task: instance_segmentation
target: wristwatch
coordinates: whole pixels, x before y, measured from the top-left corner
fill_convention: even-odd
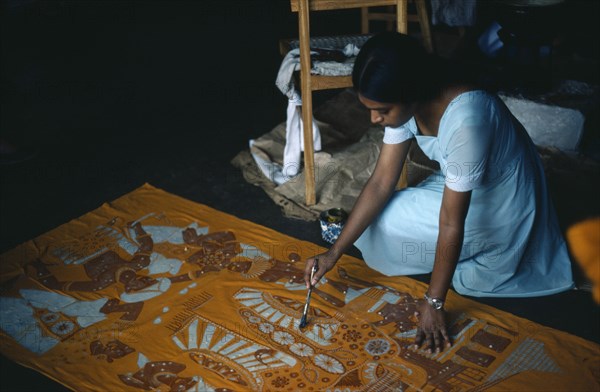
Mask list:
[[[444,303],[444,301],[438,298],[432,298],[426,293],[424,294],[424,298],[428,303],[428,304],[432,306],[434,309],[439,310],[443,309]]]

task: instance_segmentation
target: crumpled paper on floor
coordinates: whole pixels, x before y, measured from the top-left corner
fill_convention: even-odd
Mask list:
[[[320,212],[332,208],[341,208],[350,212],[364,185],[374,170],[381,147],[384,128],[371,124],[368,110],[361,105],[355,92],[350,89],[346,89],[314,110],[314,116],[321,131],[322,143],[322,151],[315,153],[315,178],[317,203],[308,207],[305,203],[305,179],[303,171],[282,185],[277,185],[261,172],[251,154],[255,154],[264,163],[272,162],[282,166],[285,143],[285,123],[279,124],[266,134],[254,140],[250,149],[239,153],[232,161],[233,165],[241,169],[246,181],[262,188],[282,210],[285,216],[310,221],[317,220]],[[438,164],[430,160],[421,152],[417,145],[413,143],[408,162],[408,186],[418,183],[438,168]]]

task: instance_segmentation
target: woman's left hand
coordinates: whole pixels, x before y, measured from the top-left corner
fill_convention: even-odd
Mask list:
[[[428,349],[428,352],[434,352],[439,353],[446,347],[451,347],[451,342],[447,330],[445,313],[444,309],[436,310],[424,300],[420,300],[417,306],[417,312],[414,312],[418,319],[417,331],[414,343],[413,348],[418,349],[424,344],[424,348]]]

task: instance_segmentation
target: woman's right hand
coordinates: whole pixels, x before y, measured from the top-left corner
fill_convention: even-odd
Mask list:
[[[304,274],[304,280],[305,280],[307,289],[314,285],[329,271],[333,268],[339,258],[333,255],[331,251],[327,251],[327,252],[317,255],[314,257],[307,259]],[[311,276],[311,272],[314,264],[318,258],[318,268],[313,277],[312,282],[310,281]]]

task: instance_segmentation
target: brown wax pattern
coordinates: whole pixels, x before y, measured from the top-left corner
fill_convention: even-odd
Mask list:
[[[125,385],[145,390],[153,390],[164,386],[168,387],[170,391],[186,391],[198,383],[193,377],[181,377],[177,375],[187,368],[184,364],[171,361],[158,361],[146,363],[143,368],[131,375],[118,374],[118,376]]]
[[[465,329],[469,324],[475,320],[468,318],[466,318],[462,320],[457,320],[457,322],[456,322],[449,327],[448,332],[450,336],[455,336],[457,335]]]
[[[472,363],[482,367],[489,367],[491,363],[495,360],[495,356],[484,353],[471,349],[464,346],[457,350],[456,354],[466,360]]]
[[[481,329],[472,337],[472,341],[479,344],[484,347],[488,348],[498,353],[502,352],[510,345],[511,341],[510,339],[491,333]]]
[[[377,313],[382,316],[382,320],[378,321],[375,325],[381,326],[392,323],[394,323],[396,327],[399,331],[405,331],[410,330],[416,327],[416,320],[414,313],[416,310],[416,305],[413,301],[408,303],[387,304]]]
[[[230,366],[230,360],[226,364],[224,359],[218,357],[213,354],[204,352],[193,352],[189,354],[190,358],[204,369],[221,377],[242,387],[246,387],[250,386],[248,382],[251,376],[248,374],[244,374],[243,370],[238,366]]]
[[[117,299],[109,299],[106,303],[100,310],[101,312],[106,314],[115,313],[123,313],[120,318],[122,320],[129,321],[133,321],[137,319],[143,308],[144,304],[143,302],[126,303],[122,303]]]
[[[90,351],[91,355],[105,359],[108,363],[112,362],[116,359],[120,359],[129,354],[135,352],[135,349],[120,341],[117,338],[116,340],[112,340],[104,344],[99,340],[95,340],[90,343]]]

